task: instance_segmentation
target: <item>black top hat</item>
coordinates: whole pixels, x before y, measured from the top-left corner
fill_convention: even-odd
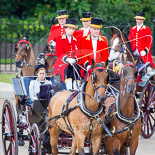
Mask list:
[[[62,18],[68,18],[67,11],[65,10],[59,10],[61,11],[57,11],[58,16],[55,18],[59,18],[57,19]]]
[[[137,19],[141,19],[144,20],[145,19],[145,15],[144,12],[137,12],[135,17],[133,18]]]
[[[36,65],[35,68],[35,75],[40,68],[45,68],[45,70],[47,70],[47,66],[42,64],[38,65]]]
[[[72,18],[67,18],[66,21],[66,25],[65,23],[64,27],[68,27],[77,28],[76,24],[76,20]]]
[[[90,26],[96,28],[102,28],[102,19],[101,18],[97,18],[93,17],[95,18],[91,18],[91,22]]]
[[[92,17],[91,16],[91,12],[83,12],[82,14],[82,18],[79,20],[84,21],[90,21]]]

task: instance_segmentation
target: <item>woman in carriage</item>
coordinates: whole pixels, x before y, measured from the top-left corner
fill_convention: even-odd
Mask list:
[[[36,80],[32,80],[30,83],[29,88],[29,95],[31,100],[35,100],[38,99],[39,94],[40,90],[40,86],[46,84],[50,84],[52,85],[51,81],[46,80],[45,78],[46,72],[47,70],[45,65],[41,64],[39,66],[38,64],[35,68],[35,73],[37,74],[37,78]]]

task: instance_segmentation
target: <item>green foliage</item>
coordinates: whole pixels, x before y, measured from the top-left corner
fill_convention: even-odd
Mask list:
[[[9,18],[0,18],[0,24],[1,22],[0,29],[0,36],[1,41],[6,42],[11,42],[16,43],[18,40],[17,36],[19,32],[22,38],[23,37],[28,33],[31,41],[32,37],[36,36],[37,37],[33,38],[34,43],[38,41],[38,37],[40,38],[47,34],[50,30],[51,24],[50,17],[49,19],[45,18],[40,18],[39,20],[36,18],[31,18],[21,19],[13,17]]]
[[[0,18],[0,23],[2,23],[0,26],[0,34],[3,41],[9,41],[12,37],[14,42],[16,42],[17,32],[24,36],[27,31],[31,34],[30,37],[37,36],[32,40],[38,41],[37,37],[38,35],[41,37],[45,35],[49,34],[50,28],[51,25],[57,22],[55,19],[58,10],[68,10],[69,17],[73,17],[77,20],[79,25],[81,25],[81,21],[79,20],[81,16],[83,11],[91,11],[94,17],[101,17],[103,20],[103,26],[114,25],[127,31],[129,31],[129,28],[135,24],[133,16],[134,17],[137,11],[144,11],[146,15],[146,19],[145,24],[152,28],[154,27],[152,21],[155,16],[155,1],[149,0],[97,0],[99,1],[93,0],[36,0],[30,1],[26,0],[2,0],[0,7],[0,13],[4,18]],[[106,33],[110,33],[110,31],[105,29]],[[4,16],[8,16],[9,18],[4,17]],[[22,17],[26,17],[25,19]],[[104,33],[102,29],[102,33]],[[7,31],[7,35],[5,34]]]

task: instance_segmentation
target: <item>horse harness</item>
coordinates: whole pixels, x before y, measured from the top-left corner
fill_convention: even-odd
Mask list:
[[[138,73],[138,71],[135,66],[136,65],[133,65],[132,63],[128,63],[124,65],[121,71],[121,75],[125,84],[124,89],[125,90],[120,92],[124,94],[125,92],[126,87],[127,89],[127,84],[130,79],[134,79],[135,77],[133,76],[129,76],[125,81],[124,74],[125,68],[126,66],[130,66],[136,69],[137,75],[136,76],[137,78]],[[134,91],[135,91],[137,83],[137,79],[136,79],[135,83],[135,87]]]
[[[126,117],[121,114],[119,101],[120,99],[120,93],[125,93],[125,88],[126,90],[127,82],[130,80],[128,79],[134,78],[133,76],[129,76],[127,80],[124,79],[124,68],[122,70],[122,77],[125,82],[125,87],[123,92],[120,91],[120,92],[115,102],[112,104],[111,105],[108,110],[108,114],[105,117],[105,124],[107,124],[112,120],[115,115],[116,115],[117,118],[121,121],[125,123],[126,123],[126,127],[125,125],[122,129],[116,131],[114,126],[113,125],[113,130],[111,132],[116,135],[128,130],[129,128],[130,133],[129,137],[129,141],[127,145],[128,148],[129,146],[131,141],[133,130],[133,124],[137,121],[138,121],[141,116],[140,114],[140,110],[137,102],[135,97],[134,96],[134,101],[135,111],[134,116],[130,118]],[[125,67],[129,65],[135,67],[133,64],[126,64],[124,67]],[[115,112],[113,113],[111,113],[114,108],[115,108]]]
[[[67,127],[68,130],[74,135],[73,129],[69,121],[68,114],[68,113],[72,111],[76,108],[79,107],[82,112],[90,118],[90,126],[89,124],[90,135],[91,137],[91,133],[93,128],[92,120],[95,118],[102,126],[111,138],[112,136],[112,135],[110,131],[102,121],[99,116],[104,112],[105,107],[103,105],[105,98],[99,103],[100,105],[99,109],[95,112],[89,111],[86,107],[84,101],[84,94],[90,96],[88,97],[95,98],[89,95],[90,94],[85,94],[84,91],[86,83],[87,82],[84,82],[78,91],[74,91],[68,98],[67,100],[63,105],[62,110],[60,115],[57,115],[47,120],[49,121],[54,120],[48,127],[49,129],[59,118],[63,118]],[[95,85],[95,74],[96,70],[107,70],[103,67],[98,67],[94,69],[92,73],[92,80],[95,91],[96,92],[100,87],[106,88],[106,86],[105,85],[101,85],[97,87]],[[78,104],[76,104],[72,107],[68,109],[69,104],[77,94],[78,96]],[[67,116],[67,120],[66,122],[65,116]],[[66,110],[64,110],[65,108],[66,106]],[[68,125],[67,123],[68,121]]]

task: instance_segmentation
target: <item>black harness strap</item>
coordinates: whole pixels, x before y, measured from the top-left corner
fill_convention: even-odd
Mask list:
[[[74,135],[73,129],[71,125],[68,117],[68,113],[66,114],[67,120],[66,120],[64,116],[63,118],[65,123],[67,127],[67,129],[72,133],[73,137]],[[76,91],[72,93],[68,98],[66,104],[66,110],[68,110],[69,103],[71,102],[78,93],[78,91]],[[63,111],[65,106],[63,106],[62,113]],[[65,105],[65,104],[64,103],[64,105]],[[68,123],[68,124],[67,125],[67,123]]]
[[[77,106],[78,108],[78,104],[77,104],[72,107],[68,109],[68,106],[71,101],[75,98],[78,93],[78,91],[73,92],[68,98],[67,101],[63,104],[62,111],[60,115],[57,115],[49,119],[48,118],[48,122],[52,120],[53,120],[52,124],[51,122],[49,126],[48,124],[48,128],[50,128],[59,118],[63,118],[64,120],[68,130],[72,133],[73,129],[71,128],[72,130],[71,131],[67,123],[66,122],[65,118],[64,118],[67,114],[68,117],[68,113],[69,113],[75,109]],[[64,110],[65,108],[65,104],[66,106],[66,110]],[[68,119],[69,125],[70,123]],[[71,127],[71,125],[69,126]]]
[[[107,127],[102,121],[100,117],[98,116],[100,115],[96,116],[97,121],[100,123],[107,133],[110,137],[112,137],[112,133],[111,132]]]

